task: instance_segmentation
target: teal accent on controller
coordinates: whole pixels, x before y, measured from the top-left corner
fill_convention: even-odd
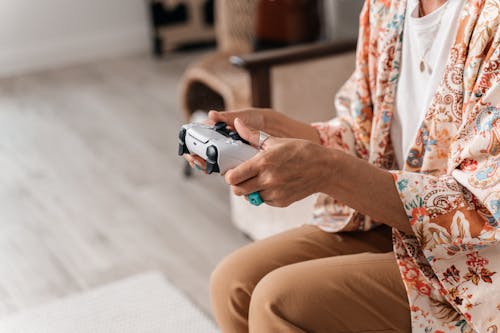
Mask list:
[[[264,202],[261,197],[259,193],[260,192],[255,192],[248,195],[248,200],[252,205],[257,206],[261,205]]]

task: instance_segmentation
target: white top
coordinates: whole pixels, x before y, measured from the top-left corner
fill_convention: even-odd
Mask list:
[[[449,0],[439,8],[424,17],[419,17],[419,0],[408,0],[407,5],[403,38],[402,59],[400,77],[398,83],[396,99],[396,110],[391,127],[391,136],[399,169],[403,167],[409,149],[423,120],[426,111],[441,80],[449,53],[455,37],[461,11],[464,5],[465,0]],[[425,59],[425,71],[421,72],[420,65],[421,59],[428,49]]]

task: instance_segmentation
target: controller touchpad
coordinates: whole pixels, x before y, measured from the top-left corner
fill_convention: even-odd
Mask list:
[[[210,132],[206,132],[201,129],[201,130],[194,132],[189,132],[188,135],[198,141],[205,144],[206,143],[209,141]]]

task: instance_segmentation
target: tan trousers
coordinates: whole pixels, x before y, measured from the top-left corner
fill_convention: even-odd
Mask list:
[[[411,332],[410,313],[406,294],[392,249],[391,231],[387,226],[368,232],[334,234],[324,232],[314,226],[303,226],[245,246],[224,259],[212,274],[211,285],[211,300],[215,318],[223,333],[314,332],[342,333],[347,332]]]

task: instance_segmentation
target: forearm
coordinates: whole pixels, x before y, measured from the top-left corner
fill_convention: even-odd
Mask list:
[[[333,197],[339,201],[371,217],[377,221],[398,229],[406,233],[413,233],[395,185],[391,174],[387,171],[374,166],[363,160],[340,151],[331,149],[329,151],[331,155],[329,159],[330,163],[327,167],[328,173],[325,178],[326,179],[324,187],[321,191]]]
[[[265,130],[276,137],[289,138],[305,139],[318,144],[320,143],[320,137],[318,131],[313,127],[309,124],[293,119],[281,113],[277,112],[269,113],[269,117],[265,117],[265,122],[264,126]]]

